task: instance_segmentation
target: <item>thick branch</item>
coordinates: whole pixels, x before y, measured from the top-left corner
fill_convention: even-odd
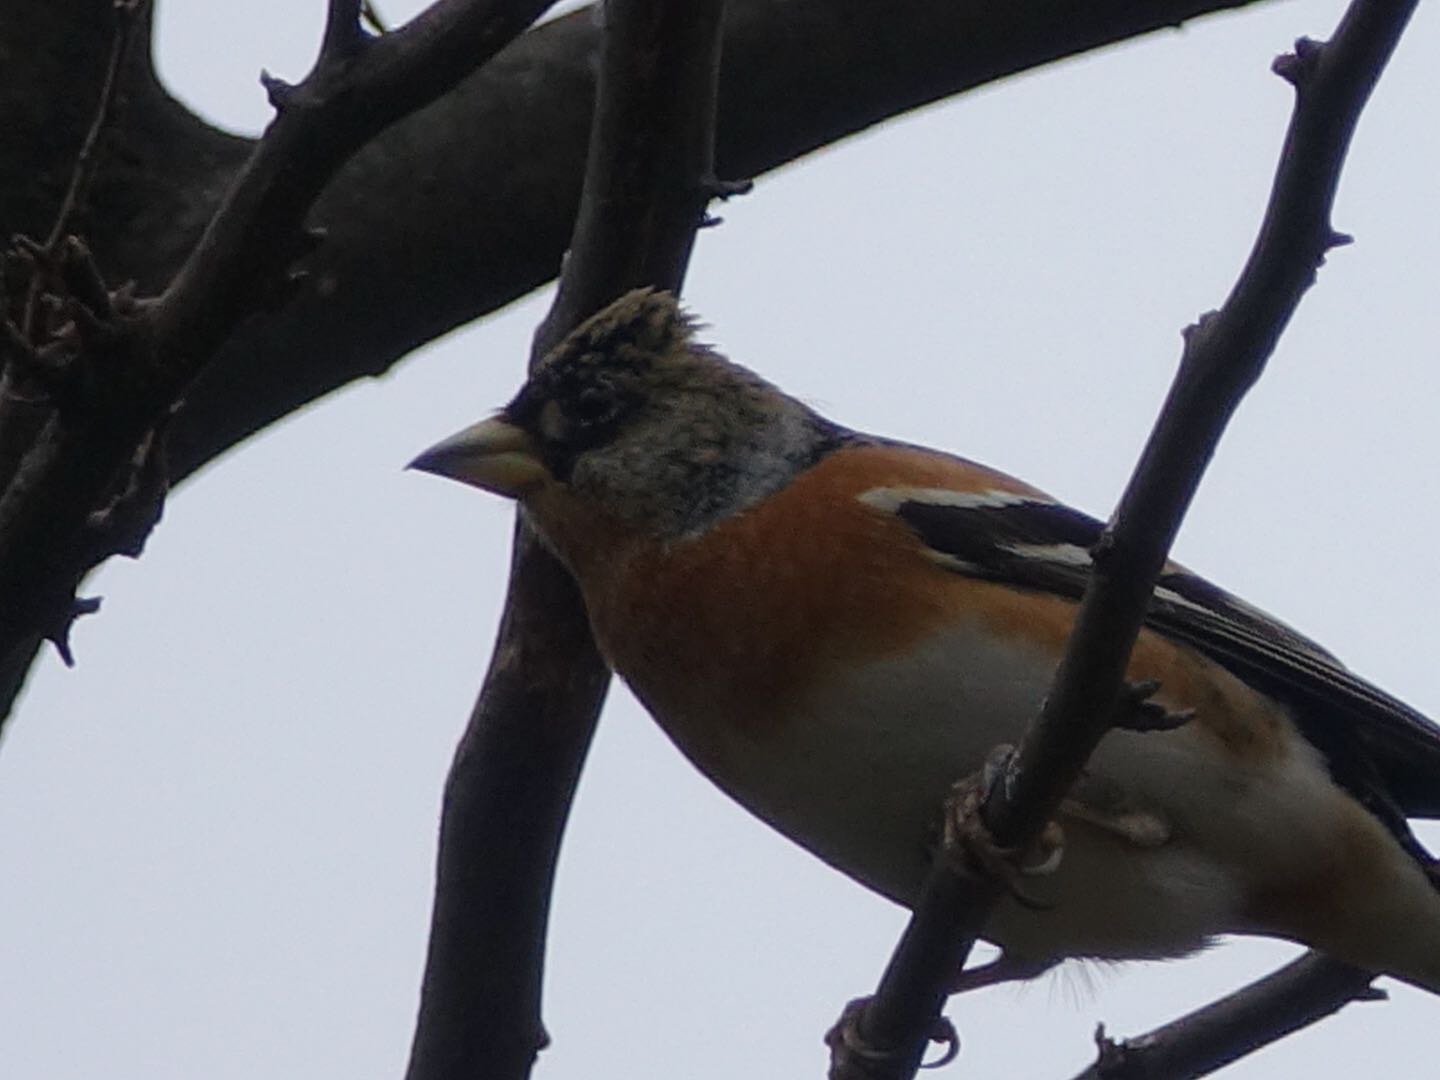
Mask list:
[[[234,442],[349,379],[382,371],[416,345],[526,292],[555,272],[575,206],[593,80],[594,18],[588,11],[535,30],[458,90],[369,145],[331,186],[311,216],[328,229],[327,243],[307,260],[308,278],[284,286],[289,302],[259,313],[230,333],[275,275],[264,251],[294,258],[307,244],[292,224],[325,170],[308,169],[265,192],[243,185],[231,203],[256,229],[211,225],[198,252],[191,246],[247,156],[247,144],[197,122],[159,88],[146,49],[134,50],[121,111],[85,220],[99,261],[112,281],[131,277],[152,291],[170,281],[184,255],[188,265],[153,318],[167,378],[148,391],[155,402],[196,371],[198,356],[230,337],[193,383],[166,439],[172,478],[178,480]],[[733,62],[726,86],[720,165],[734,174],[772,166],[904,109],[1039,63],[1247,0],[1168,0],[1145,5],[1109,0],[1061,20],[1042,2],[909,0],[904,17],[858,0],[804,0],[777,6],[762,0],[738,0],[726,31]],[[6,233],[48,229],[72,162],[53,156],[72,130],[77,145],[89,118],[74,114],[72,86],[102,79],[107,44],[92,37],[110,0],[59,0],[24,7],[0,24],[0,46],[12,59],[13,83],[0,87],[0,123],[28,153],[0,160],[0,201]],[[330,37],[364,53],[369,89],[356,85],[341,53],[300,92],[275,86],[294,113],[313,112],[318,86],[341,83],[351,104],[391,93],[430,93],[473,31],[479,46],[508,29],[503,11],[542,8],[541,3],[496,6],[499,22],[463,24],[455,34],[428,33],[462,6],[451,0],[404,29],[396,40],[438,49],[441,60],[408,84],[402,54],[389,35],[367,49],[358,27]],[[299,129],[303,162],[327,159],[353,134],[342,100],[319,126],[277,121],[272,146]],[[71,461],[120,460],[146,427],[142,420],[101,454],[71,454]],[[26,664],[8,653],[0,703],[6,709]],[[351,113],[379,125],[414,98]],[[252,172],[263,174],[278,156],[262,146],[250,156]],[[267,249],[276,229],[290,242]]]
[[[1277,70],[1296,86],[1297,100],[1265,217],[1254,250],[1222,310],[1205,316],[1188,333],[1179,371],[1135,472],[1093,555],[1095,567],[1045,707],[984,804],[984,818],[997,845],[1019,851],[1030,848],[1110,726],[1130,653],[1144,619],[1154,583],[1214,449],[1242,396],[1254,383],[1328,250],[1341,241],[1328,222],[1344,156],[1361,110],[1412,13],[1414,1],[1354,0],[1329,46],[1301,40],[1294,56],[1277,61]],[[858,1018],[859,1043],[883,1051],[881,1059],[847,1051],[857,1040],[838,1041],[833,1077],[912,1077],[945,1000],[948,983],[962,965],[999,895],[999,884],[982,875],[958,876],[938,859],[874,1000]]]
[[[358,26],[358,8],[335,0],[321,55],[311,75],[297,87],[267,81],[278,114],[200,241],[162,297],[141,305],[113,305],[85,248],[72,242],[55,268],[48,252],[33,256],[35,279],[64,286],[58,300],[68,320],[48,319],[32,330],[28,317],[6,329],[9,360],[0,389],[0,460],[15,460],[0,479],[0,665],[7,690],[19,684],[9,678],[41,636],[62,644],[76,608],[72,595],[81,577],[105,554],[95,527],[113,494],[126,488],[141,446],[152,445],[189,382],[240,323],[275,291],[287,267],[305,247],[301,224],[315,197],[350,155],[390,123],[445,91],[516,35],[548,6],[548,0],[443,0],[395,34],[370,40]]]
[[[528,1076],[535,1055],[547,1041],[539,1012],[546,920],[560,838],[609,677],[590,636],[583,605],[571,579],[522,522],[518,527],[509,594],[490,670],[446,783],[434,915],[408,1080],[505,1079]],[[628,289],[648,284],[679,292],[713,173],[713,143],[722,0],[695,0],[682,6],[662,0],[610,0],[584,188],[572,246],[554,306],[536,335],[532,365],[582,319]]]
[[[575,217],[592,103],[597,21],[588,10],[532,30],[446,97],[371,143],[324,193],[311,218],[329,231],[326,245],[307,264],[312,274],[287,307],[251,319],[190,390],[169,438],[172,466],[179,477],[285,413],[351,380],[380,373],[416,346],[530,291],[555,275]],[[1243,0],[1101,0],[1059,11],[1047,0],[909,0],[897,5],[863,0],[734,0],[727,10],[717,161],[723,176],[753,176],[914,107],[1044,63],[1247,2]],[[151,293],[169,282],[249,152],[247,143],[202,124],[165,95],[141,55],[122,132],[124,154],[110,154],[96,191],[88,238],[112,280],[135,279]],[[109,0],[51,0],[19,5],[0,22],[0,50],[12,60],[0,90],[0,126],[22,152],[0,155],[0,233],[42,233],[54,217],[71,160],[53,158],[53,146],[77,146],[90,117],[73,115],[73,87],[99,81],[109,36],[93,39]]]
[[[333,1],[320,57],[307,80],[294,87],[268,76],[263,79],[278,114],[198,244],[157,304],[153,316],[158,364],[167,377],[186,384],[275,284],[275,277],[304,247],[299,231],[305,216],[323,188],[352,154],[386,127],[445,93],[538,18],[554,0],[441,0],[404,27],[378,38],[370,38],[359,25],[359,5]]]

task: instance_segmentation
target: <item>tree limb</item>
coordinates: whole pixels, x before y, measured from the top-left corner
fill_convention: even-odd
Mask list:
[[[326,243],[306,258],[306,273],[281,286],[287,302],[254,311],[235,328],[235,308],[195,275],[219,264],[192,259],[167,311],[168,340],[227,340],[186,388],[183,406],[168,424],[167,461],[176,482],[225,449],[303,404],[355,378],[382,373],[417,345],[522,295],[555,274],[576,204],[593,86],[594,14],[582,12],[531,31],[451,93],[370,142],[322,193],[309,219],[325,226]],[[1044,0],[907,0],[902,9],[855,0],[735,0],[726,28],[727,66],[718,154],[721,168],[736,176],[775,166],[896,113],[1041,63],[1252,0],[1105,0],[1059,18]],[[191,254],[202,233],[244,259],[247,236],[208,229],[221,196],[252,154],[252,143],[217,131],[186,111],[160,87],[143,34],[127,71],[123,106],[84,221],[91,246],[111,281],[136,280],[142,292],[162,289]],[[0,50],[12,60],[0,88],[0,123],[23,153],[0,155],[0,233],[41,232],[53,218],[71,162],[54,151],[79,142],[90,117],[76,114],[71,86],[101,81],[107,48],[93,37],[111,0],[53,0],[21,7],[0,23]],[[11,649],[0,656],[0,714],[9,710],[40,639],[10,634]],[[293,209],[306,183],[279,191],[274,211]],[[193,372],[184,347],[166,361]],[[124,444],[99,454],[100,459],[127,460]],[[289,255],[304,252],[303,232]],[[325,135],[345,136],[344,122]]]
[[[299,234],[305,217],[318,195],[347,159],[386,127],[441,96],[522,32],[552,4],[554,0],[440,0],[403,27],[377,38],[361,28],[359,0],[331,0],[320,58],[304,82],[293,86],[265,73],[261,78],[278,113],[197,245],[156,304],[153,317],[157,363],[164,373],[186,385],[241,321],[255,309],[288,263],[311,247]]]
[[[1074,1080],[1189,1080],[1209,1074],[1258,1049],[1329,1016],[1353,1001],[1384,1000],[1385,994],[1372,988],[1373,975],[1311,952],[1238,991],[1144,1035],[1118,1042],[1106,1038],[1102,1024],[1096,1035],[1098,1059]]]
[[[593,97],[596,20],[588,9],[533,29],[448,95],[372,142],[323,193],[310,219],[329,232],[290,305],[252,318],[190,389],[169,437],[172,468],[178,479],[279,417],[351,380],[381,374],[416,346],[524,295],[555,275],[575,217]],[[1103,0],[1059,10],[1045,0],[911,0],[887,5],[858,0],[733,0],[727,11],[717,161],[724,175],[754,176],[915,107],[1054,60],[1250,2],[1246,0]],[[189,252],[252,145],[198,121],[165,93],[150,68],[148,54],[138,48],[120,154],[111,154],[97,189],[87,238],[112,280],[135,279],[146,292],[162,289]],[[55,145],[78,145],[89,116],[73,116],[71,87],[98,80],[108,38],[91,42],[107,0],[51,0],[20,6],[0,22],[0,49],[12,60],[0,92],[0,125],[23,152],[0,156],[0,234],[41,231],[52,219],[69,162],[46,157]],[[80,71],[52,62],[60,54],[87,65]]]
[[[586,614],[573,582],[522,521],[517,526],[509,593],[491,666],[447,780],[437,870],[436,896],[420,1009],[406,1080],[508,1079],[528,1076],[536,1053],[548,1042],[539,1013],[546,921],[560,837],[610,677],[590,636]],[[662,0],[610,0],[589,154],[572,247],[555,301],[535,338],[532,367],[579,322],[631,287],[650,285],[679,292],[698,225],[714,186],[713,148],[722,0],[696,0],[681,6]]]
[[[1414,1],[1353,0],[1329,45],[1302,40],[1274,69],[1296,87],[1296,104],[1259,237],[1223,309],[1204,316],[1188,331],[1179,371],[1130,482],[1093,554],[1095,568],[1045,706],[984,801],[982,817],[998,847],[1025,851],[1032,845],[1112,723],[1126,667],[1157,577],[1203,473],[1236,406],[1255,381],[1328,250],[1345,241],[1328,222],[1342,163],[1361,110],[1414,9]],[[832,1043],[832,1078],[912,1077],[943,1007],[949,983],[962,966],[1001,892],[999,884],[984,874],[956,874],[946,859],[936,859],[915,912],[869,1005],[849,1012]]]
[[[392,122],[442,93],[528,26],[552,0],[442,0],[394,34],[372,39],[360,28],[358,4],[332,0],[323,48],[312,73],[298,86],[266,81],[278,114],[175,279],[158,299],[136,303],[111,297],[85,246],[71,238],[56,257],[36,243],[7,259],[7,278],[28,258],[33,281],[57,288],[48,318],[30,327],[28,298],[21,327],[7,322],[0,389],[0,439],[6,471],[0,478],[0,686],[17,687],[10,674],[26,661],[37,637],[55,641],[66,657],[69,622],[94,606],[73,597],[80,580],[101,558],[136,547],[128,534],[121,545],[106,545],[109,506],[142,469],[142,446],[159,455],[159,437],[181,395],[239,323],[279,291],[287,268],[313,244],[300,227],[316,196],[349,156]],[[109,113],[109,94],[102,96],[101,115]],[[131,523],[147,515],[126,512]]]

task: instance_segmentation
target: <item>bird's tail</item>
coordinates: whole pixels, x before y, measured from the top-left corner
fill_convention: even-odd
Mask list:
[[[1317,935],[1313,943],[1332,955],[1367,970],[1384,973],[1440,996],[1440,893],[1430,875],[1412,861],[1390,880],[1371,880],[1361,899],[1352,896],[1344,923],[1333,935]]]

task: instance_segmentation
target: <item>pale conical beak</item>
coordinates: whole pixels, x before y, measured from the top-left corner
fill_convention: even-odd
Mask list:
[[[523,429],[497,416],[470,426],[429,448],[414,459],[407,467],[454,479],[507,497],[518,498],[551,478],[551,474],[540,458],[537,444]]]

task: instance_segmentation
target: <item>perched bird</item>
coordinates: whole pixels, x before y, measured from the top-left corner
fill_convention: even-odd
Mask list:
[[[602,653],[684,753],[734,799],[844,873],[902,904],[914,900],[931,859],[942,803],[952,782],[979,769],[996,744],[1015,743],[1045,696],[1088,576],[1099,522],[1010,477],[954,455],[847,430],[695,340],[696,323],[665,292],[629,292],[562,341],[503,410],[421,454],[414,466],[517,499],[541,537],[577,578]],[[1064,849],[1025,880],[1041,909],[1004,898],[985,927],[1007,973],[1034,974],[1066,957],[1117,959],[1179,957],[1230,931],[1285,937],[1440,994],[1440,898],[1434,861],[1410,832],[1406,817],[1440,817],[1440,733],[1424,717],[1353,674],[1311,640],[1174,564],[1161,577],[1127,677],[1159,684],[1158,704],[1194,717],[1171,731],[1108,733],[1059,813]]]

